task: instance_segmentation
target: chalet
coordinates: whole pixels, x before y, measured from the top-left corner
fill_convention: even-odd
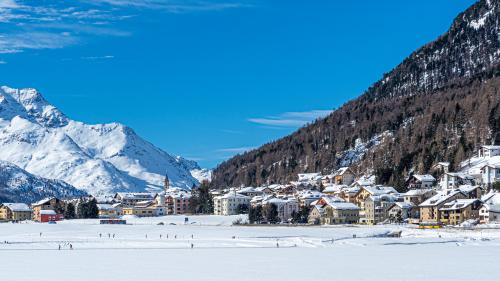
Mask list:
[[[325,185],[323,190],[322,193],[330,195],[334,195],[338,194],[343,190],[350,188],[346,185],[328,184],[326,185]]]
[[[270,187],[272,186],[262,186],[264,187],[260,187],[256,188],[256,190],[261,192],[261,195],[270,195],[274,194],[274,190]]]
[[[377,185],[375,186],[365,186],[361,187],[357,194],[356,194],[354,199],[354,203],[364,209],[364,204],[366,200],[369,196],[376,196],[392,194],[398,194],[398,192],[392,187]]]
[[[441,174],[448,173],[449,171],[450,163],[448,162],[440,162],[436,164],[435,164],[431,169]]]
[[[334,178],[334,182],[332,183],[339,185],[351,185],[354,181],[356,174],[348,167],[343,167],[339,169],[333,174]]]
[[[146,192],[139,193],[123,192],[119,192],[115,194],[114,199],[118,202],[122,203],[125,206],[133,206],[139,202],[145,201],[152,200],[154,199],[155,195],[154,193],[144,193]]]
[[[495,204],[491,205],[487,204],[482,204],[484,205],[480,208],[479,215],[480,219],[480,223],[500,223],[500,204]]]
[[[484,145],[486,146],[483,146],[479,149],[478,156],[484,158],[489,158],[500,155],[500,146],[488,145]]]
[[[330,202],[323,206],[324,211],[323,212],[321,222],[324,224],[353,224],[359,222],[359,216],[360,208],[353,203],[345,202]]]
[[[413,203],[409,202],[410,203],[404,202],[395,202],[392,206],[388,208],[387,212],[390,219],[394,221],[402,220],[398,222],[403,221],[407,219],[419,218],[418,207],[416,207]]]
[[[435,223],[439,223],[441,220],[441,214],[439,209],[443,207],[445,203],[447,203],[457,199],[466,199],[466,195],[464,195],[461,191],[457,190],[445,190],[437,192],[438,193],[425,201],[419,205],[420,217],[421,222]]]
[[[440,182],[440,186],[442,190],[448,190],[455,189],[462,185],[475,185],[475,178],[471,175],[463,173],[454,173],[446,172],[448,173],[444,173],[442,177]]]
[[[436,191],[432,189],[412,189],[403,194],[402,194],[405,203],[411,203],[417,206],[429,198],[435,195]]]
[[[323,206],[321,205],[313,205],[311,209],[308,216],[308,223],[311,224],[319,224],[321,223],[321,219],[324,212]]]
[[[416,189],[429,189],[433,187],[436,181],[436,180],[432,175],[426,174],[424,175],[413,175],[408,179],[406,183],[407,187],[409,190]]]
[[[384,194],[380,195],[371,195],[366,198],[364,204],[364,213],[360,214],[364,216],[363,221],[369,224],[375,224],[383,222],[389,218],[388,212],[387,212],[390,207],[397,201],[397,197],[393,194]]]
[[[298,174],[298,181],[301,182],[312,182],[317,183],[321,182],[321,177],[322,179],[321,173],[300,173],[302,174]]]
[[[57,198],[53,197],[49,197],[32,204],[32,207],[31,205],[33,211],[32,216],[33,214],[33,220],[38,221],[42,221],[41,213],[45,210],[50,210],[54,211],[55,215],[61,215],[64,211],[65,207],[65,203],[61,200]],[[45,212],[46,218],[52,215],[51,212]],[[57,217],[50,217],[51,219]],[[62,218],[58,217],[56,218],[60,219]]]
[[[492,185],[496,182],[500,181],[500,164],[489,164],[482,167],[481,168],[481,180],[483,185],[489,187],[490,189]]]
[[[306,207],[310,206],[311,203],[321,198],[324,194],[320,192],[316,191],[308,190],[306,191],[300,192],[297,194],[297,198],[299,203],[300,208]]]
[[[360,191],[362,189],[356,186],[353,186],[348,188],[343,189],[335,195],[347,202],[353,203],[357,204],[356,197],[356,196]]]
[[[263,193],[262,191],[257,189],[253,187],[246,187],[237,191],[237,193],[245,196],[252,197],[262,195]]]
[[[479,186],[465,185],[458,187],[458,190],[462,192],[468,199],[477,199],[481,198],[482,192],[483,194],[483,189]]]
[[[0,221],[2,220],[13,221],[18,221],[31,220],[32,216],[32,211],[30,207],[26,204],[22,203],[0,203]]]
[[[456,225],[461,223],[467,220],[474,219],[479,219],[480,209],[482,205],[481,201],[478,199],[457,199],[443,204],[443,206],[439,208],[440,218],[440,222],[447,225]]]
[[[162,200],[163,196],[159,196],[158,200],[151,200],[141,201],[132,206],[126,206],[122,208],[123,215],[133,215],[139,217],[148,217],[161,216],[166,214],[166,209]]]
[[[492,191],[481,197],[481,201],[483,202],[483,205],[480,210],[480,223],[500,222],[500,193]]]

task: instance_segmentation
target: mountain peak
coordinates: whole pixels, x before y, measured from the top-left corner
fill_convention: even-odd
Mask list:
[[[47,102],[37,90],[31,88],[23,89],[16,89],[4,86],[0,88],[0,160],[10,161],[30,173],[47,178],[63,180],[91,194],[104,194],[119,191],[157,191],[163,189],[163,181],[166,170],[174,187],[189,189],[199,183],[191,174],[190,168],[199,166],[182,158],[175,158],[138,136],[133,129],[122,124],[116,123],[88,125],[68,118],[54,106]]]
[[[6,86],[2,86],[0,92],[0,96],[3,96],[5,100],[9,101],[11,114],[18,114],[16,115],[27,117],[39,123],[49,127],[61,127],[66,125],[68,121],[67,117],[55,107],[48,103],[44,98],[37,90],[32,88],[18,89],[11,88]],[[10,110],[5,108],[2,110]]]

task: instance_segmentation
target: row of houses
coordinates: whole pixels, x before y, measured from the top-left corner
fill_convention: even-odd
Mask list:
[[[57,221],[63,219],[64,202],[54,197],[50,197],[52,198],[47,198],[34,203],[30,206],[24,203],[0,203],[0,221],[21,221],[32,220],[42,222]]]
[[[148,217],[185,214],[189,212],[189,207],[191,195],[188,191],[176,188],[169,188],[162,192],[158,193],[131,193],[121,192],[117,193],[110,199],[103,199],[99,200],[98,208],[99,210],[99,217],[104,218],[112,218],[126,215],[130,215],[140,217]]]
[[[240,205],[248,205],[253,207],[260,205],[274,204],[278,207],[280,221],[285,222],[290,220],[293,212],[298,212],[303,208],[310,208],[309,223],[333,224],[346,223],[352,223],[375,224],[387,222],[401,222],[447,224],[458,224],[468,220],[476,220],[482,223],[498,221],[499,217],[497,213],[500,206],[499,195],[493,191],[485,195],[487,191],[486,186],[477,185],[476,178],[465,173],[453,173],[445,170],[439,182],[431,175],[413,175],[406,180],[408,192],[400,193],[393,187],[375,184],[375,177],[371,175],[358,177],[350,168],[342,168],[332,174],[324,176],[319,173],[299,174],[297,181],[293,181],[286,185],[272,185],[260,187],[252,187],[232,188],[220,191],[214,191],[214,196],[215,215],[234,215],[245,209]],[[440,163],[437,167],[448,167],[446,163]]]

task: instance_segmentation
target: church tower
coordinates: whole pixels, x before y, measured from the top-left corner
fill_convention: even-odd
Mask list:
[[[170,186],[170,182],[167,174],[166,173],[164,183],[164,188],[166,192],[168,190]]]

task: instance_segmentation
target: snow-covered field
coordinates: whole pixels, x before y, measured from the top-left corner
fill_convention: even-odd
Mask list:
[[[265,226],[231,226],[236,217],[202,216],[189,216],[189,223],[184,225],[184,215],[128,220],[129,225],[100,225],[98,220],[85,220],[63,221],[55,225],[32,223],[20,224],[0,223],[0,280],[20,281],[25,280],[94,280],[239,280],[415,280],[500,280],[500,271],[497,266],[500,255],[500,229],[465,230],[459,229],[421,230],[408,226],[378,226],[374,227],[358,226],[307,227]],[[386,238],[381,236],[393,230],[402,230],[403,238]]]

